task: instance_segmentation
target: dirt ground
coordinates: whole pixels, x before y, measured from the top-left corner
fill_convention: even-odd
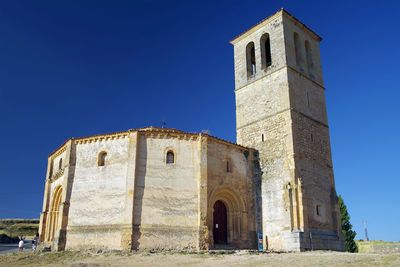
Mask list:
[[[66,251],[62,252],[51,252],[19,253],[0,255],[0,266],[66,266],[79,267],[94,266],[98,267],[105,266],[292,266],[400,266],[400,253],[389,254],[369,253],[355,253],[355,254],[335,252],[314,252],[292,253],[261,253],[246,251],[219,251],[192,253],[188,252],[157,252],[153,253],[149,251],[137,252],[95,252],[87,251],[83,252],[73,251]]]

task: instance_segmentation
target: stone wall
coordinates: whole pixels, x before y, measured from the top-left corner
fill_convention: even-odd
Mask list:
[[[212,204],[219,199],[229,202],[229,213],[232,219],[228,228],[231,233],[230,245],[247,248],[255,246],[255,217],[260,215],[254,194],[260,184],[259,180],[255,180],[256,156],[255,151],[205,134],[193,134],[171,129],[164,129],[151,127],[141,129],[69,140],[49,157],[49,167],[41,219],[41,231],[55,234],[43,245],[51,245],[54,250],[90,248],[123,249],[141,249],[145,248],[168,249],[208,249],[212,243]],[[49,217],[49,207],[52,202],[55,189],[62,193],[58,214],[51,212]],[[52,164],[62,156],[66,157],[62,169],[55,174],[51,174]],[[171,151],[174,155],[174,162],[167,162],[167,153]],[[104,166],[100,160],[102,153],[106,153]],[[225,167],[228,159],[231,169],[227,172]],[[46,218],[51,218],[51,228],[46,222]],[[228,201],[235,201],[234,206]]]
[[[313,243],[316,248],[343,250],[343,241],[340,232],[337,198],[334,184],[324,92],[318,42],[322,39],[286,11],[281,10],[230,42],[234,45],[235,60],[237,135],[237,143],[258,149],[262,174],[262,208],[264,243],[266,248],[276,250],[299,250],[310,249]],[[246,67],[246,47],[249,42],[255,42],[256,66],[261,60],[260,48],[256,43],[266,31],[269,35],[271,42],[272,64],[265,69],[257,69],[255,75],[248,77]],[[295,31],[299,36],[296,54],[294,37]],[[310,49],[306,51],[306,40]]]
[[[135,187],[134,224],[134,248],[176,248],[198,248],[198,208],[199,204],[198,183],[200,168],[198,145],[196,139],[176,138],[169,136],[160,136],[140,135],[138,142],[138,156]],[[175,164],[166,164],[166,153],[171,150],[175,154]]]
[[[393,242],[373,241],[366,241],[358,240],[360,241],[356,241],[356,243],[358,247],[359,253],[399,253],[400,251],[400,242]]]
[[[321,86],[323,86],[323,80],[321,63],[319,45],[321,38],[307,28],[300,22],[296,19],[286,13],[283,13],[283,26],[285,43],[285,47],[286,63],[288,67],[304,75],[309,79],[315,82]],[[298,33],[299,39],[299,47],[298,49],[300,60],[299,64],[296,63],[296,58],[294,42],[294,32]],[[307,63],[305,45],[305,41],[308,41],[310,45],[311,59],[311,68],[309,68]]]
[[[286,232],[291,232],[291,202],[285,186],[294,179],[293,140],[291,134],[290,100],[287,76],[286,62],[282,21],[282,17],[272,17],[269,24],[265,24],[264,28],[257,30],[253,30],[252,34],[235,44],[235,65],[239,67],[246,58],[240,52],[250,40],[259,40],[264,32],[268,32],[271,39],[272,65],[264,71],[257,71],[255,78],[247,79],[247,85],[236,89],[237,143],[249,147],[255,148],[259,151],[260,165],[262,172],[262,223],[265,248],[281,250],[286,248],[285,240]],[[240,70],[235,68],[235,75],[242,72],[243,65]],[[256,56],[260,55],[256,47]],[[237,84],[244,84],[237,80]]]
[[[327,119],[325,99],[325,91],[323,84],[318,45],[319,40],[315,38],[302,26],[288,16],[284,21],[286,46],[288,57],[288,83],[290,95],[291,116],[295,166],[295,176],[301,186],[302,197],[301,201],[303,217],[303,227],[299,227],[305,232],[300,239],[302,249],[321,249],[344,250],[344,244],[341,232],[339,207],[335,188],[328,123]],[[304,59],[306,55],[304,43],[306,39],[312,48],[313,60],[312,71],[303,59],[300,64],[296,64],[293,43],[293,33],[297,31],[300,41],[300,56]]]
[[[67,249],[85,248],[92,247],[103,247],[113,249],[122,249],[122,235],[125,230],[131,228],[130,214],[131,210],[127,209],[126,195],[129,188],[126,188],[127,180],[127,170],[129,139],[127,136],[120,136],[117,138],[85,142],[76,145],[76,163],[73,181],[68,220],[67,235]],[[107,152],[105,166],[98,166],[98,162],[99,152]]]
[[[246,148],[240,148],[235,145],[221,143],[209,137],[207,156],[207,165],[208,177],[207,181],[208,189],[208,226],[210,235],[210,240],[212,240],[213,226],[213,207],[216,201],[220,200],[225,204],[228,214],[227,237],[229,246],[244,248],[255,248],[256,231],[255,226],[255,203],[253,187],[253,171],[254,151]],[[209,242],[213,245],[213,241]]]
[[[230,42],[234,44],[235,78],[235,88],[238,89],[248,85],[248,84],[253,82],[266,75],[271,74],[284,67],[286,63],[285,50],[283,49],[284,45],[284,37],[282,24],[283,22],[280,14],[275,14],[267,20],[260,23],[258,27],[254,27],[239,37],[239,40],[234,40]],[[262,67],[261,58],[260,39],[264,33],[268,33],[270,37],[270,41],[272,65],[264,69]],[[249,78],[248,78],[246,66],[246,47],[250,42],[254,42],[255,49],[256,71],[255,75]]]

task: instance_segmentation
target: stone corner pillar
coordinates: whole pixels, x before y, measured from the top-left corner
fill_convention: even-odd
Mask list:
[[[198,250],[209,250],[209,233],[207,221],[208,204],[207,189],[208,191],[207,180],[207,153],[208,139],[207,135],[199,134],[198,146],[199,158],[198,188],[198,215],[199,219],[198,224],[198,234],[199,232],[198,241]]]

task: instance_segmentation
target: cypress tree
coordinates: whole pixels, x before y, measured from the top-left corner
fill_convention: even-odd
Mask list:
[[[340,194],[339,196],[339,204],[341,215],[341,217],[342,233],[345,239],[346,250],[349,252],[358,252],[358,248],[356,243],[355,243],[354,239],[356,235],[356,232],[352,230],[352,226],[350,222],[350,217],[348,213],[347,208]]]

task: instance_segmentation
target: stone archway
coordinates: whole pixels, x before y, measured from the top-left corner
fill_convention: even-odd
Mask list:
[[[59,208],[61,203],[62,197],[62,193],[63,191],[61,186],[59,186],[55,188],[51,202],[50,209],[48,214],[46,232],[45,240],[48,241],[53,241],[56,231],[59,227],[58,228],[59,222],[58,224],[59,218]]]
[[[216,224],[214,214],[215,209],[218,209],[218,206],[224,206],[226,210],[226,245],[234,247],[244,247],[248,246],[248,235],[247,212],[245,203],[238,193],[233,188],[227,187],[217,188],[210,194],[208,212],[208,228],[212,235],[212,240],[210,240],[210,247],[215,247],[215,244],[221,243],[220,240],[215,240],[214,232],[216,227]],[[216,235],[220,234],[218,229]]]

